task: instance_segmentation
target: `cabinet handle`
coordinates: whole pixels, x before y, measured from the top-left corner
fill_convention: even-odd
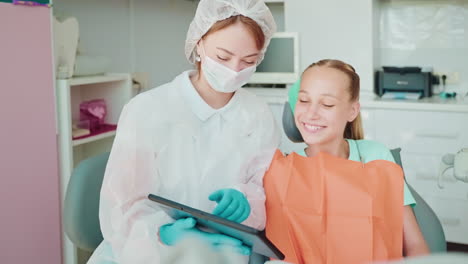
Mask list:
[[[423,173],[416,173],[416,178],[420,180],[438,181],[438,180],[437,176],[432,175]],[[444,177],[440,180],[443,182],[456,182],[456,179],[454,179],[450,177]]]
[[[416,132],[415,135],[417,137],[421,137],[438,138],[455,139],[456,139],[459,137],[459,133],[432,133],[424,131],[422,132]]]
[[[442,217],[440,218],[443,225],[452,226],[459,226],[461,221],[459,220],[461,219],[453,218],[448,218]]]

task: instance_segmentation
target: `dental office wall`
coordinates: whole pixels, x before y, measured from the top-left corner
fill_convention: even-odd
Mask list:
[[[150,72],[150,87],[155,87],[170,81],[177,75],[183,71],[194,68],[187,61],[184,51],[185,41],[188,28],[197,8],[198,1],[177,0],[179,1],[169,0],[156,1],[148,0],[130,0],[131,5],[130,10],[132,14],[130,23],[132,24],[134,44],[132,48],[134,63],[134,71],[145,71]],[[280,5],[272,5],[272,12],[277,20],[279,30],[284,30],[284,19]]]
[[[433,66],[435,71],[444,72],[458,72],[460,77],[459,85],[447,84],[448,90],[457,89],[468,89],[468,80],[462,77],[468,75],[468,68],[462,55],[468,55],[467,46],[467,1],[453,0],[442,1],[438,0],[356,0],[352,1],[330,0],[287,1],[283,4],[269,4],[281,30],[300,32],[301,60],[301,71],[312,62],[324,58],[339,58],[351,63],[361,76],[363,96],[372,95],[374,71],[383,65],[410,65]],[[178,73],[191,67],[187,62],[184,55],[184,44],[186,31],[196,9],[198,1],[180,0],[114,0],[92,1],[63,0],[55,2],[55,13],[76,16],[80,24],[80,50],[84,53],[109,57],[112,61],[110,71],[124,72],[133,71],[145,71],[150,73],[150,88],[172,80]]]
[[[1,91],[0,118],[0,175],[1,179],[0,190],[0,206],[1,210],[0,227],[0,263],[7,264],[45,263],[52,264],[61,263],[59,200],[59,179],[58,175],[53,75],[50,22],[50,9],[43,7],[33,7],[15,6],[9,3],[0,3],[0,87]]]
[[[408,1],[398,0],[385,0],[381,2],[380,15],[380,27],[379,54],[381,65],[390,66],[428,66],[433,67],[434,72],[445,73],[459,72],[459,81],[455,83],[448,79],[447,90],[462,93],[468,91],[468,43],[468,1],[452,0],[441,1],[427,0]]]
[[[80,28],[80,38],[79,49],[84,53],[92,55],[108,57],[112,62],[109,71],[116,72],[133,72],[138,71],[149,72],[149,87],[154,87],[170,81],[181,72],[192,67],[186,60],[184,52],[184,46],[187,30],[196,9],[198,2],[181,0],[176,1],[170,0],[105,0],[99,1],[85,0],[81,1],[71,0],[61,0],[56,3],[54,13],[59,16],[73,16],[78,19]]]
[[[54,3],[54,14],[59,17],[72,16],[78,18],[80,29],[80,36],[79,51],[84,54],[109,57],[112,62],[109,71],[118,72],[149,72],[149,87],[155,87],[170,81],[181,72],[193,68],[186,60],[184,50],[186,34],[190,23],[195,13],[198,1],[182,0],[103,0],[99,1],[85,0],[78,1],[74,0],[62,0]],[[279,31],[284,31],[285,20],[281,4],[269,4],[277,23]]]
[[[285,1],[285,26],[287,31],[299,32],[300,42],[301,71],[313,62],[326,58],[334,58],[343,60],[353,65],[356,69],[361,78],[361,85],[363,94],[367,93],[371,94],[373,88],[374,56],[374,38],[373,34],[375,25],[373,22],[374,16],[374,0],[355,0],[351,1],[335,0],[303,0],[301,1]]]
[[[187,31],[191,21],[195,13],[198,1],[178,1],[164,0],[160,1],[144,0],[133,0],[134,4],[133,13],[133,24],[134,40],[135,44],[133,48],[135,71],[150,72],[150,88],[155,87],[170,81],[176,76],[182,72],[193,68],[186,59],[184,50]]]
[[[111,60],[109,72],[129,72],[131,67],[130,39],[129,8],[128,0],[103,0],[99,1],[89,0],[59,0],[54,3],[54,14],[57,18],[72,16],[77,18],[79,23],[79,37],[78,52],[84,55],[95,56],[103,56]]]

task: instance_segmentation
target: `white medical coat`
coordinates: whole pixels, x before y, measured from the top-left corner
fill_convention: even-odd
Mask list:
[[[227,105],[220,109],[213,109],[201,98],[188,77],[195,71],[187,71],[178,76],[171,82],[136,96],[125,106],[120,117],[116,136],[107,166],[101,191],[100,204],[100,224],[104,240],[94,253],[88,263],[160,263],[164,255],[172,249],[159,241],[158,232],[160,226],[175,221],[146,197],[151,193],[209,212],[215,208],[216,203],[209,200],[208,196],[217,189],[234,188],[243,192],[249,201],[251,208],[251,215],[242,223],[258,229],[265,228],[265,196],[263,186],[263,176],[269,165],[275,150],[279,146],[280,134],[269,107],[254,95],[243,89],[237,90]]]

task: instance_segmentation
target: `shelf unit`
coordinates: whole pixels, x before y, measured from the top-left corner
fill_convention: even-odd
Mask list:
[[[109,74],[56,80],[56,110],[58,123],[57,128],[59,152],[60,182],[60,194],[61,204],[63,204],[68,184],[73,170],[79,162],[89,157],[105,152],[110,151],[116,131],[111,131],[89,137],[73,140],[72,137],[72,122],[79,119],[79,106],[81,102],[94,99],[105,99],[107,107],[107,115],[104,123],[113,124],[117,124],[122,108],[131,98],[134,94],[132,86],[131,74],[126,73],[115,73]],[[63,255],[64,263],[69,264],[78,264],[78,251],[68,238],[64,232],[62,238]]]
[[[116,132],[117,131],[112,131],[108,132],[100,134],[93,136],[80,139],[78,139],[71,141],[73,142],[72,144],[74,147],[77,146],[91,142],[102,139],[115,136]]]

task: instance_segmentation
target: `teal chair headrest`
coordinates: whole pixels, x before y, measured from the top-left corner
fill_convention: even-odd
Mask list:
[[[289,102],[286,102],[284,105],[282,120],[283,128],[286,135],[292,142],[299,143],[304,142],[302,136],[299,131],[295,124],[294,115]]]

